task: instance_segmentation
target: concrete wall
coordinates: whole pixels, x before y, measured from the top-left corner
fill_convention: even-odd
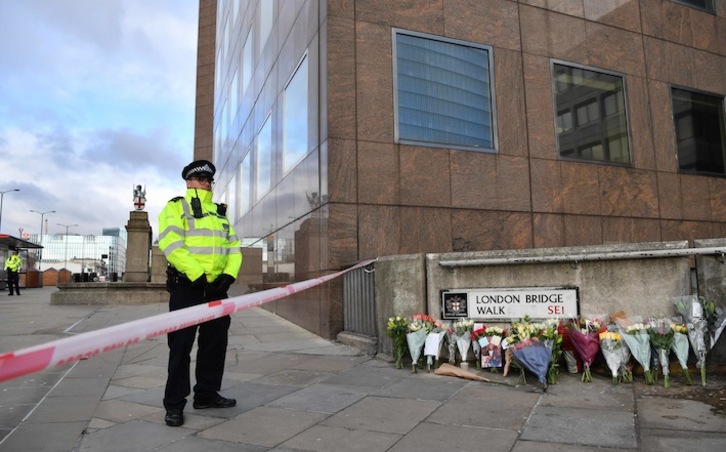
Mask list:
[[[610,314],[622,310],[628,316],[674,316],[675,312],[671,301],[673,297],[696,293],[692,269],[693,257],[686,256],[586,261],[585,255],[618,252],[643,253],[647,255],[649,251],[687,249],[688,241],[607,245],[599,246],[459,253],[401,255],[381,258],[375,263],[376,285],[377,320],[379,333],[378,352],[391,354],[391,341],[385,335],[387,319],[393,315],[410,315],[422,312],[441,319],[440,289],[471,288],[576,286],[579,290],[580,313],[584,315]],[[711,293],[724,294],[726,265],[722,264],[719,257],[705,256],[699,258],[699,289]],[[516,259],[536,256],[542,259],[565,255],[581,256],[582,260],[568,262],[501,265],[483,265],[451,268],[438,265],[443,261],[464,261],[507,257]],[[700,246],[726,246],[726,239],[718,242],[704,241]],[[721,359],[719,349],[724,348],[722,340],[714,351],[714,358]]]
[[[385,336],[388,318],[395,315],[410,316],[418,313],[425,312],[426,300],[426,273],[424,255],[420,254],[413,255],[389,256],[379,258],[375,264],[376,318],[380,337],[378,341],[378,351],[390,355],[392,350],[390,339]]]
[[[51,293],[51,304],[56,305],[85,304],[135,304],[168,303],[169,294],[166,290],[166,283],[107,283],[95,282],[90,283],[58,284],[58,291]]]
[[[726,309],[726,259],[724,255],[705,255],[696,257],[697,278],[698,288],[698,294],[709,300],[713,300],[722,308]],[[724,332],[714,348],[709,353],[707,357],[707,362],[713,362],[726,363],[726,332]],[[717,247],[726,246],[726,239],[695,240],[695,247]]]
[[[669,257],[553,263],[505,265],[487,265],[467,267],[443,268],[438,263],[442,261],[495,258],[504,256],[513,257],[580,255],[584,257],[590,253],[620,252],[688,248],[688,242],[669,242],[663,243],[628,244],[582,247],[570,247],[530,250],[435,254],[427,254],[427,309],[435,318],[440,310],[440,289],[456,288],[537,287],[574,286],[579,288],[580,314],[586,316],[612,313],[621,310],[628,316],[659,316],[672,314],[671,297],[692,294],[689,257]]]

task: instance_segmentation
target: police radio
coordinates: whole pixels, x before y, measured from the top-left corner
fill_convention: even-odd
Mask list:
[[[195,188],[195,194],[198,195],[191,199],[191,206],[193,217],[198,219],[203,217],[202,207],[201,204],[201,200],[199,199],[197,190]]]

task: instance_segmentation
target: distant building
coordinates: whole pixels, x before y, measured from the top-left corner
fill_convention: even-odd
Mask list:
[[[72,273],[95,273],[99,275],[109,276],[115,272],[120,278],[126,268],[126,231],[118,228],[113,229],[103,229],[104,235],[98,236],[94,235],[54,234],[44,234],[42,238],[43,242],[41,270],[53,268],[59,270],[66,268]],[[29,241],[39,243],[39,234],[31,234]],[[38,250],[29,251],[37,261]]]
[[[218,167],[216,196],[224,202],[244,244],[263,248],[262,287],[310,278],[366,258],[397,254],[534,248],[684,240],[726,237],[726,194],[724,97],[726,93],[726,3],[710,0],[589,2],[374,0],[358,1],[200,0],[195,158],[211,158]],[[343,328],[340,286],[299,294],[307,302],[276,301],[274,311],[323,336],[331,337]]]

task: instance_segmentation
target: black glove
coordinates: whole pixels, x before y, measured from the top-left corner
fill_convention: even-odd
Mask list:
[[[204,272],[200,277],[193,281],[192,281],[190,286],[196,288],[203,288],[207,286],[206,274],[205,276]]]
[[[227,274],[222,274],[214,280],[211,284],[210,288],[214,293],[221,294],[226,294],[230,286],[235,282],[235,278]]]

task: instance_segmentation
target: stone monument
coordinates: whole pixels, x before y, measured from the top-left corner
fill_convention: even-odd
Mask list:
[[[151,246],[152,233],[148,218],[148,213],[144,210],[146,198],[145,197],[146,192],[141,185],[136,185],[133,190],[133,199],[135,211],[131,211],[129,220],[126,226],[128,239],[126,261],[126,270],[123,277],[123,282],[148,282],[150,275],[149,263]]]
[[[147,213],[144,209],[146,200],[145,196],[146,190],[140,185],[135,185],[133,191],[134,211],[130,211],[130,216],[126,228],[128,237],[126,254],[127,260],[122,282],[58,283],[58,291],[51,293],[51,304],[57,305],[74,304],[130,304],[153,303],[168,303],[168,294],[166,290],[165,278],[160,276],[152,277],[150,268],[152,232]],[[165,257],[158,250],[154,254],[155,266],[162,268],[155,273],[165,274]]]

